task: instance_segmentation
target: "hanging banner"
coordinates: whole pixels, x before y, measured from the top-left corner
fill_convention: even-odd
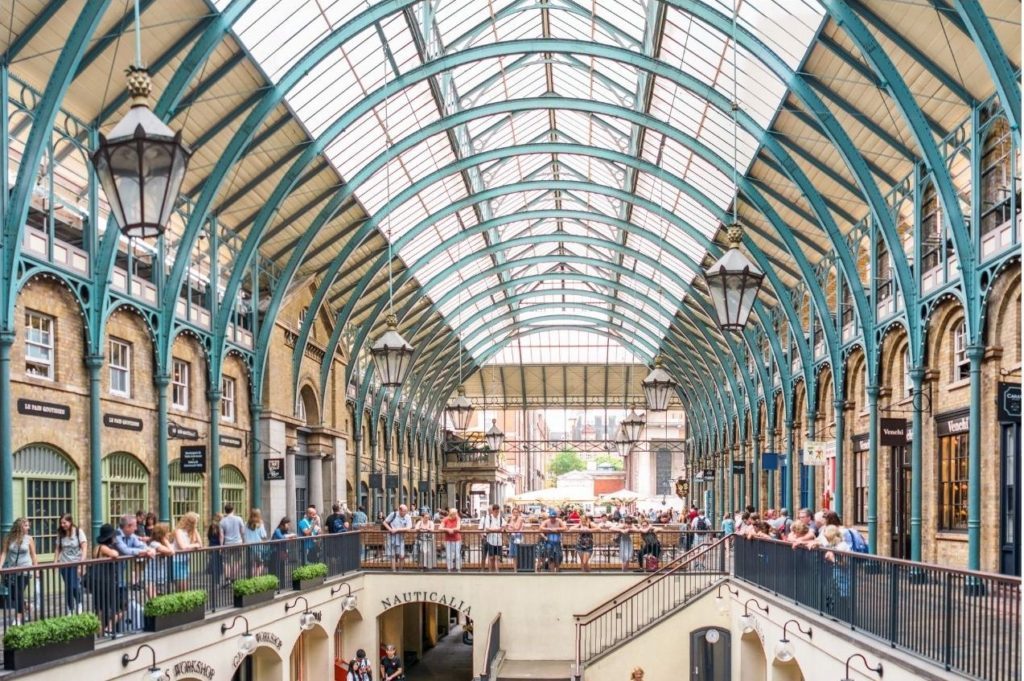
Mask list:
[[[745,475],[746,469],[745,462],[741,461],[732,461],[732,475]]]
[[[284,458],[269,458],[264,460],[264,474],[263,479],[266,481],[272,481],[285,480]]]
[[[769,471],[777,470],[779,455],[775,452],[763,452],[761,455],[761,466],[762,470]]]
[[[825,441],[825,459],[834,459],[836,455],[836,440],[831,440]]]
[[[879,424],[880,432],[879,441],[881,446],[901,447],[906,445],[908,441],[907,432],[908,432],[907,421],[903,419],[885,418],[879,418]]]
[[[825,442],[816,440],[809,440],[805,442],[802,452],[802,464],[812,466],[825,466]]]
[[[1019,423],[1021,420],[1021,384],[999,382],[997,392],[997,402],[998,420],[1001,422],[1015,422]]]

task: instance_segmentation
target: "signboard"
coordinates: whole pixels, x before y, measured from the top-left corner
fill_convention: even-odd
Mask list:
[[[1021,422],[1021,384],[999,382],[997,389],[997,404],[998,420],[1001,422]]]
[[[879,418],[879,441],[881,446],[900,447],[905,446],[907,442],[907,421],[903,419],[885,418]]]
[[[235,448],[241,448],[243,445],[243,439],[226,435],[220,435],[218,441],[220,446]]]
[[[761,455],[761,469],[767,471],[773,471],[778,469],[778,453],[774,452],[763,452]]]
[[[180,447],[180,469],[181,473],[205,473],[206,469],[206,457],[207,449],[206,445],[190,445]]]
[[[959,411],[936,416],[937,428],[937,435],[941,437],[961,434],[967,432],[970,426],[969,417],[969,409],[959,410]]]
[[[428,481],[422,480],[418,482],[418,490],[420,494],[424,494],[429,493],[430,489]]]
[[[676,494],[679,498],[686,499],[689,495],[689,481],[683,478],[679,478],[675,484],[675,490]]]
[[[745,461],[732,461],[732,475],[745,475],[746,471]]]
[[[172,422],[168,423],[168,439],[199,440],[199,435],[198,431],[192,428],[184,427]]]
[[[370,473],[369,476],[369,487],[372,489],[383,489],[383,475],[379,473]]]
[[[810,466],[825,466],[825,442],[816,440],[809,440],[805,442],[803,451],[802,464]]]
[[[103,415],[103,422],[104,426],[117,429],[121,429],[133,431],[143,431],[143,420],[133,417],[109,413]]]
[[[865,452],[869,450],[869,435],[867,434],[852,435],[852,451],[856,453],[859,452]]]
[[[60,404],[27,399],[18,399],[17,404],[17,410],[19,414],[53,419],[66,420],[70,420],[70,409],[69,405]]]
[[[830,458],[835,458],[836,454],[836,440],[831,440],[825,441],[825,456],[826,460]]]
[[[386,477],[386,489],[393,490],[397,490],[399,487],[399,475],[395,474],[387,474]]]
[[[270,481],[285,480],[284,458],[268,458],[264,460],[264,469],[263,480]]]
[[[715,469],[704,469],[702,477],[704,481],[713,481],[715,478]]]

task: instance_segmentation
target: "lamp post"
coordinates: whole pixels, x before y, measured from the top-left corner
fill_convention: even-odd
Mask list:
[[[655,360],[655,367],[641,383],[644,391],[649,411],[666,411],[671,393],[678,384],[664,368],[664,359],[660,354]]]

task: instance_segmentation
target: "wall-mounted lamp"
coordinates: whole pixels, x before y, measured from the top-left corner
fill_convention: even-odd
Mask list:
[[[776,645],[775,650],[775,657],[781,662],[787,662],[795,658],[793,647],[787,636],[787,632],[789,624],[794,624],[799,631],[810,639],[812,636],[812,629],[808,626],[805,630],[796,619],[790,619],[784,625],[782,637]]]
[[[739,591],[725,583],[721,583],[718,588],[715,600],[715,606],[720,615],[727,615],[729,611],[729,605],[725,598],[722,595],[722,589],[725,588],[732,596],[739,596]]]
[[[299,619],[299,626],[304,631],[311,629],[316,624],[316,616],[310,611],[308,602],[305,597],[300,595],[296,597],[292,603],[285,605],[285,614],[297,607],[300,600],[304,603],[305,607]]]
[[[130,656],[126,653],[122,655],[121,661],[122,667],[126,667],[131,663],[137,660],[144,649],[150,651],[152,658],[151,664],[143,678],[146,681],[160,681],[165,678],[166,672],[157,666],[155,651],[149,644],[142,644],[136,650],[134,655]]]
[[[245,623],[245,630],[239,639],[239,651],[245,655],[252,653],[255,649],[257,644],[254,634],[250,633],[248,619],[242,615],[236,615],[233,619],[230,624],[221,624],[221,631],[222,635],[234,628],[239,619]]]
[[[763,606],[754,598],[749,598],[744,605],[744,614],[738,619],[743,633],[747,633],[753,630],[754,617],[749,611],[749,604],[754,603],[755,608],[762,611],[766,614],[768,614],[769,610],[768,606]]]
[[[351,611],[356,607],[357,601],[357,597],[352,593],[351,584],[348,582],[344,582],[338,586],[331,589],[330,596],[333,596],[343,590],[341,589],[347,589],[346,595],[342,597],[342,601],[343,611]]]
[[[879,678],[882,678],[883,674],[883,666],[880,661],[875,667],[870,666],[865,656],[859,653],[855,653],[848,658],[845,665],[845,672],[843,681],[852,681],[850,674],[850,664],[855,658],[859,658],[863,663],[867,670],[877,673]]]

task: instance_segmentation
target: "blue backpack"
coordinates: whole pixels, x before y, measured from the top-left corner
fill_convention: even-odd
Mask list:
[[[867,554],[869,550],[868,546],[862,535],[855,528],[846,528],[848,541],[847,542],[853,552]]]

